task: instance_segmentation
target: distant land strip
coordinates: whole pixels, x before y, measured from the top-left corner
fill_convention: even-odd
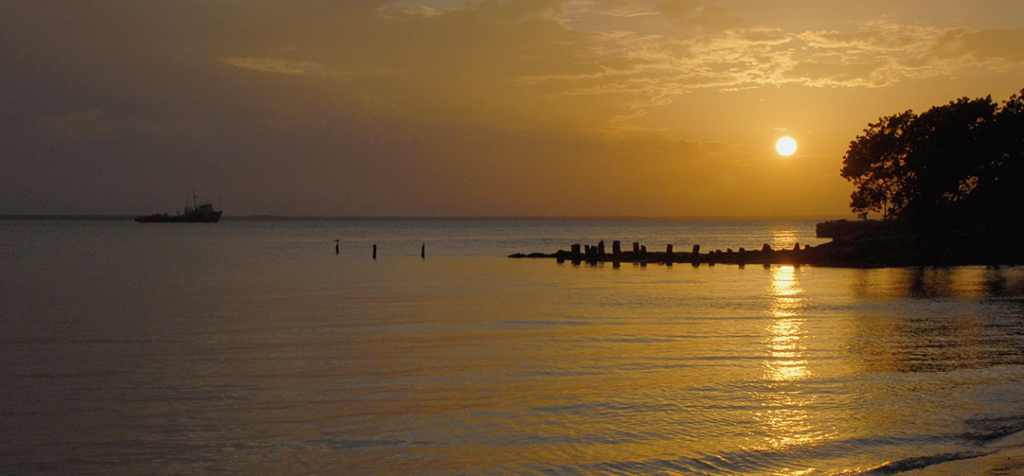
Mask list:
[[[353,220],[535,220],[601,221],[642,221],[665,222],[706,221],[766,221],[789,220],[819,220],[824,217],[817,215],[744,216],[686,216],[664,217],[629,216],[294,216],[272,215],[224,215],[220,221],[330,221]],[[0,220],[86,220],[111,221],[132,220],[136,215],[105,215],[35,214],[0,214]],[[841,217],[825,217],[831,219]]]
[[[102,221],[114,221],[131,220],[135,217],[124,215],[51,215],[26,214],[22,215],[0,215],[0,220],[9,220],[13,221],[20,220],[37,220],[60,221],[85,221],[89,220]]]

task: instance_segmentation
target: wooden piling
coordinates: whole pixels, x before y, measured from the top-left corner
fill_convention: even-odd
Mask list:
[[[373,246],[373,250],[372,255],[374,260],[378,259],[377,258],[377,246],[375,243]]]
[[[675,261],[675,257],[673,251],[673,245],[671,244],[667,244],[666,247],[666,251],[665,260],[666,264],[670,264],[674,262]]]
[[[425,243],[423,243],[421,247],[421,259],[425,259]]]
[[[605,245],[603,240],[602,240],[598,242],[597,247],[597,253],[598,257],[603,257],[605,254]]]

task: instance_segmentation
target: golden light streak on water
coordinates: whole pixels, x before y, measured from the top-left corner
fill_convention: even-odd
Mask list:
[[[793,385],[812,376],[807,361],[803,355],[806,347],[802,341],[807,335],[801,326],[805,323],[802,311],[805,306],[804,292],[797,278],[797,271],[793,266],[771,267],[771,280],[767,290],[771,300],[766,311],[771,320],[766,330],[766,358],[763,363],[765,379],[771,382],[761,396],[763,409],[757,413],[768,437],[763,445],[764,449],[778,450],[800,445],[810,445],[826,436],[816,427],[806,407],[812,403],[812,398]],[[800,469],[786,474],[800,474],[811,469]]]
[[[791,381],[805,378],[810,375],[806,360],[802,358],[802,352],[805,348],[800,341],[803,334],[801,327],[803,320],[800,312],[804,306],[803,290],[797,281],[795,268],[791,266],[771,268],[771,283],[769,287],[770,294],[773,298],[768,310],[769,316],[773,319],[768,328],[769,337],[767,341],[770,358],[764,362],[768,379],[775,381]]]

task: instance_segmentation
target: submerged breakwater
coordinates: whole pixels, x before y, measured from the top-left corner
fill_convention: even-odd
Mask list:
[[[560,264],[568,261],[575,265],[586,263],[595,264],[601,262],[609,262],[615,265],[623,263],[637,263],[644,265],[650,263],[671,265],[678,263],[689,263],[695,266],[706,264],[713,266],[718,263],[739,265],[752,264],[785,264],[794,265],[818,263],[819,254],[809,244],[801,249],[799,243],[794,244],[791,250],[775,250],[766,242],[760,250],[747,250],[741,246],[735,251],[730,248],[706,253],[700,253],[701,246],[695,244],[690,252],[675,252],[672,244],[666,245],[665,251],[648,251],[647,246],[633,241],[631,251],[622,251],[620,241],[613,241],[610,253],[606,251],[604,240],[594,245],[573,244],[570,251],[560,250],[552,254],[538,253],[525,254],[521,253],[512,254],[508,258],[555,258]]]
[[[673,244],[665,244],[664,251],[650,250],[639,242],[632,242],[632,250],[623,250],[619,241],[613,241],[609,252],[603,240],[593,245],[572,244],[570,250],[560,250],[554,253],[537,252],[511,254],[509,258],[555,258],[560,264],[569,261],[575,265],[609,262],[616,266],[622,263],[663,264],[689,263],[693,266],[723,264],[744,266],[748,264],[777,265],[809,265],[833,267],[868,268],[922,266],[967,266],[974,265],[995,266],[1024,264],[1024,249],[1018,245],[1023,237],[1018,233],[998,236],[994,239],[978,241],[966,235],[945,231],[924,232],[899,222],[857,221],[836,220],[815,224],[815,238],[833,240],[815,245],[805,245],[802,249],[799,243],[771,244],[763,243],[759,249],[749,250],[743,247],[720,249],[702,253],[700,244],[695,244],[690,251],[675,250]]]

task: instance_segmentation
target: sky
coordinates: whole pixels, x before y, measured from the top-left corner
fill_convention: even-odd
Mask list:
[[[847,146],[871,121],[910,109],[920,112],[960,97],[992,97],[1001,102],[1024,88],[1024,2],[1013,0],[863,0],[484,0],[5,0],[0,3],[0,214],[147,214],[180,210],[196,192],[231,215],[345,216],[600,216],[689,217],[787,216],[848,217],[851,185],[838,175]],[[774,151],[781,136],[793,136],[799,149],[788,158]]]

